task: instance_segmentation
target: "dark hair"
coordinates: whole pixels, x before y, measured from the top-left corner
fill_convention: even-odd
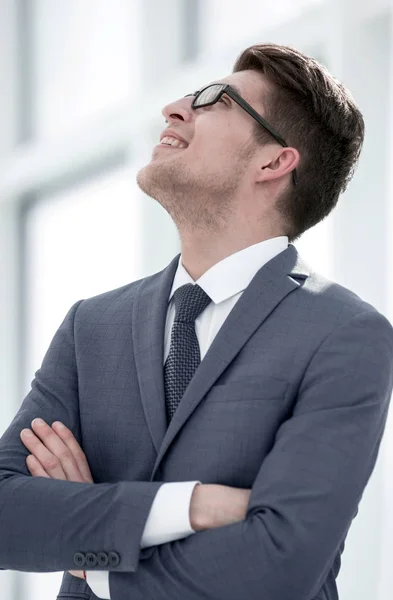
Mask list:
[[[362,115],[348,90],[316,60],[290,47],[273,44],[257,44],[246,49],[238,56],[233,68],[233,72],[251,69],[262,73],[267,79],[269,86],[268,96],[264,100],[265,109],[263,115],[288,144],[299,151],[300,159],[297,169],[299,181],[297,186],[292,186],[277,200],[276,207],[284,222],[289,242],[293,242],[305,231],[324,219],[336,205],[340,194],[345,190],[354,173],[363,143],[365,126]],[[263,144],[272,139],[269,133],[255,122],[255,135],[257,142]]]

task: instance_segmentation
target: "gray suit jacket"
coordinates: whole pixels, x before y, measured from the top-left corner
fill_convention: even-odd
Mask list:
[[[381,313],[350,291],[311,270],[291,244],[259,270],[226,319],[195,374],[170,425],[166,425],[163,380],[163,342],[168,298],[179,255],[161,272],[103,294],[74,303],[56,333],[18,413],[0,440],[0,566],[5,569],[39,572],[78,569],[87,561],[87,569],[110,570],[111,600],[332,600],[338,597],[335,581],[346,536],[376,462],[393,387],[393,327]],[[252,489],[245,520],[140,551],[140,540],[155,494],[163,482],[193,480]],[[96,484],[85,484],[30,476],[24,461],[28,453],[18,435],[38,415],[49,423],[59,419],[69,426],[85,451]],[[64,573],[59,598],[71,600],[95,598],[85,581]]]

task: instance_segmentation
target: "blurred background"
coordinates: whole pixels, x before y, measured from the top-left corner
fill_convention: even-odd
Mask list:
[[[318,59],[351,90],[364,115],[368,132],[356,176],[331,215],[294,244],[311,267],[357,293],[392,320],[393,316],[393,151],[393,0],[241,0],[0,0],[0,436],[8,426],[27,392],[54,333],[74,302],[128,283],[163,269],[180,249],[175,225],[158,203],[143,195],[134,181],[137,170],[148,161],[165,125],[160,108],[170,101],[229,73],[240,50],[255,42],[273,42],[294,46]],[[390,414],[377,464],[349,533],[338,580],[340,600],[390,600],[393,586],[393,428]],[[57,597],[62,573],[27,573],[0,571],[0,600],[51,600]]]

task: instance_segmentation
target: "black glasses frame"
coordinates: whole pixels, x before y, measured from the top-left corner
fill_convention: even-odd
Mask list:
[[[227,95],[251,116],[263,127],[267,130],[278,143],[284,147],[290,147],[285,141],[272,127],[253,107],[238,94],[234,88],[228,84],[220,84],[211,84],[191,94],[188,94],[184,97],[194,96],[191,107],[195,109],[213,105],[218,102],[223,94]],[[215,97],[210,101],[201,104],[197,104],[198,97],[207,89],[211,87],[216,87],[218,91]],[[292,176],[294,185],[297,185],[298,179],[296,169],[293,169]]]

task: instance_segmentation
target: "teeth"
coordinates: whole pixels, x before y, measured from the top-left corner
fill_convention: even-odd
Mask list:
[[[172,145],[170,146],[174,147],[181,148],[185,148],[188,146],[183,142],[181,141],[176,138],[169,136],[165,136],[161,141],[162,144]]]

